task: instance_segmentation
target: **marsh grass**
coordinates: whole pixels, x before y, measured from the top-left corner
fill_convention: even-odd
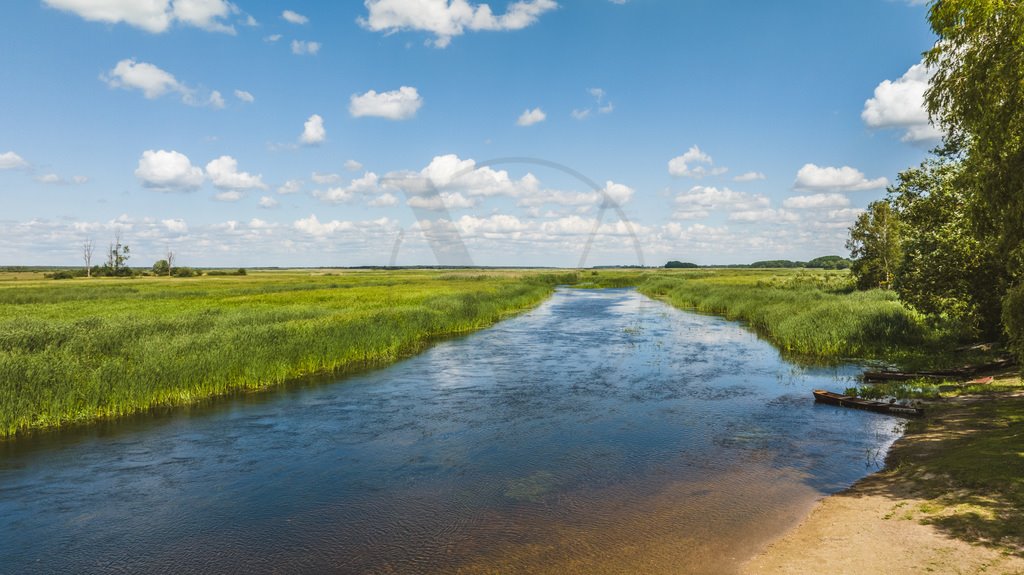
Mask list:
[[[844,271],[733,270],[666,271],[647,275],[637,284],[640,292],[681,308],[719,315],[743,322],[784,351],[804,356],[822,358],[889,358],[896,352],[931,344],[928,331],[920,318],[901,304],[893,293],[879,290],[864,292],[854,291],[851,276]]]
[[[0,436],[124,415],[155,407],[181,405],[241,390],[261,389],[303,377],[387,364],[415,352],[434,339],[484,328],[509,315],[536,305],[551,293],[555,285],[574,282],[575,274],[504,272],[462,274],[421,271],[364,272],[328,276],[301,272],[255,273],[242,277],[71,280],[64,282],[11,282],[0,285]]]

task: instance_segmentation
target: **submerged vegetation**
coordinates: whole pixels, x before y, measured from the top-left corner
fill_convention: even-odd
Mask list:
[[[417,351],[432,339],[489,326],[509,314],[537,305],[559,284],[573,281],[576,275],[527,272],[460,273],[363,271],[330,276],[311,272],[253,273],[247,276],[194,279],[78,280],[67,282],[13,281],[0,286],[0,436],[123,415],[158,406],[181,405],[239,390],[263,388],[301,377],[385,364]]]

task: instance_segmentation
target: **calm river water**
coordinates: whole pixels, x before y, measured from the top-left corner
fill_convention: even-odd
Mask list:
[[[467,337],[440,343],[420,355],[387,368],[328,383],[220,401],[210,406],[0,444],[0,572],[340,572],[344,573],[517,572],[586,573],[727,572],[800,519],[820,496],[842,489],[878,467],[900,424],[886,416],[814,404],[810,391],[818,387],[842,389],[855,368],[804,369],[787,362],[772,347],[738,325],[718,318],[679,311],[629,290],[561,290],[538,309]]]

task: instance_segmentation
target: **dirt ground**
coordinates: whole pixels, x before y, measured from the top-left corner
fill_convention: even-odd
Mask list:
[[[996,397],[960,397],[943,406],[933,420],[914,425],[894,446],[887,460],[887,470],[862,480],[847,491],[822,499],[804,521],[742,566],[741,574],[882,574],[893,575],[927,573],[956,574],[1024,574],[1024,515],[1021,504],[1024,456],[1020,449],[1024,432],[1024,398],[1019,390]]]

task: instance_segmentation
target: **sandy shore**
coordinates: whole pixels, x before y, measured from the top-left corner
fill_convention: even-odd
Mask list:
[[[984,574],[1024,574],[1024,558],[1019,554],[1007,554],[1005,545],[986,544],[984,534],[977,533],[959,537],[935,525],[935,496],[897,470],[890,469],[865,478],[846,491],[823,499],[797,527],[774,542],[740,569],[743,574],[880,574],[895,575],[917,573]],[[920,461],[944,448],[943,439],[963,431],[963,424],[947,417],[948,422],[930,425],[927,431],[907,434],[893,446],[898,458],[916,458]],[[954,507],[944,513],[965,512]]]

